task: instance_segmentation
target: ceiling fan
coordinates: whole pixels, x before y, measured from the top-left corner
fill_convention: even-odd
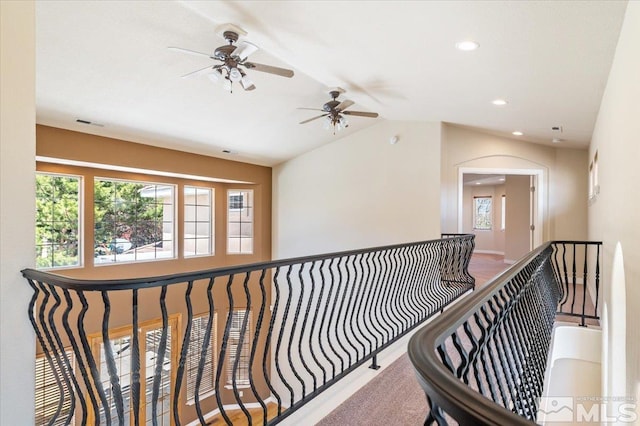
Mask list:
[[[341,101],[337,100],[340,94],[345,92],[343,89],[337,88],[329,90],[329,94],[332,99],[324,104],[322,109],[312,108],[297,108],[299,109],[321,111],[325,112],[325,113],[300,122],[301,125],[321,118],[326,117],[325,125],[330,128],[333,127],[334,135],[336,130],[339,131],[349,126],[345,116],[346,115],[375,118],[378,117],[378,113],[365,112],[359,111],[347,111],[345,110],[354,104],[354,102],[350,100],[345,100]]]
[[[257,51],[258,47],[250,42],[244,41],[237,44],[239,34],[244,32],[234,26],[232,28],[223,32],[223,35],[228,44],[216,48],[212,54],[204,53],[177,47],[169,47],[168,49],[182,53],[206,57],[221,62],[221,64],[206,67],[192,72],[182,76],[182,78],[189,78],[201,75],[207,75],[212,81],[216,82],[222,80],[225,84],[225,88],[232,92],[232,85],[239,82],[245,91],[255,90],[255,85],[247,76],[244,68],[290,78],[295,74],[292,70],[247,61],[249,55]]]

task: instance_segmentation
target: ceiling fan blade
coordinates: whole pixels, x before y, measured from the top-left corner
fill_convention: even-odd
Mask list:
[[[210,65],[208,66],[197,70],[181,76],[181,78],[191,78],[199,75],[203,75],[208,74],[211,70],[215,70],[215,66]]]
[[[233,52],[233,56],[239,57],[241,61],[244,60],[259,49],[258,46],[244,40]]]
[[[198,56],[203,56],[209,58],[215,59],[212,55],[205,53],[195,51],[187,49],[176,47],[168,47],[169,50],[176,51],[176,52],[188,54]]]
[[[290,78],[293,77],[294,73],[292,70],[271,66],[257,63],[249,62],[245,62],[243,65],[249,69],[252,69],[256,71],[264,72]]]
[[[311,108],[299,107],[296,109],[305,110],[321,111],[325,111],[326,110],[315,108]]]
[[[364,117],[368,117],[375,118],[379,116],[379,114],[377,113],[366,112],[356,111],[343,111],[340,113],[347,115],[357,116]]]
[[[304,124],[317,119],[324,117],[328,115],[328,113],[325,114],[308,119],[301,122],[298,124]]]
[[[347,108],[348,108],[354,104],[354,102],[350,100],[344,100],[338,105],[334,108],[338,111],[343,111]]]

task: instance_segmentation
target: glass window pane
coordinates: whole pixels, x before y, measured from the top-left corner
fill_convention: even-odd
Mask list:
[[[253,252],[253,216],[253,190],[244,189],[242,190],[229,190],[227,194],[227,215],[228,219],[227,230],[227,236],[228,240],[227,247],[229,253],[236,254],[248,254]]]
[[[212,189],[188,186],[185,186],[184,190],[185,208],[185,222],[184,227],[185,231],[184,236],[185,256],[194,255],[201,255],[212,254],[212,248],[209,242],[202,244],[189,239],[198,238],[204,238],[209,239],[211,236],[211,231],[213,224],[211,212],[213,208],[212,203],[213,198],[212,193]]]
[[[96,218],[94,236],[96,242],[95,255],[95,263],[125,262],[174,257],[172,244],[167,245],[162,243],[163,240],[173,240],[175,226],[173,221],[174,211],[174,186],[171,185],[95,178],[94,185],[94,214]],[[162,245],[162,255],[158,257],[156,247]]]
[[[80,177],[72,176],[40,173],[36,173],[36,238],[35,243],[37,255],[36,262],[36,268],[49,268],[81,266],[81,252],[79,236],[80,222]]]

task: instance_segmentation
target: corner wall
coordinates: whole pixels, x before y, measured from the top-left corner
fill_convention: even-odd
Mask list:
[[[442,131],[441,196],[441,227],[444,232],[458,232],[458,172],[460,168],[499,169],[520,169],[543,170],[543,186],[545,205],[543,211],[543,241],[558,239],[569,239],[584,240],[587,236],[588,163],[587,150],[550,147],[492,135],[466,128],[445,124]]]
[[[0,425],[23,425],[34,424],[34,375],[35,337],[27,315],[32,292],[25,279],[21,277],[20,270],[35,265],[35,178],[35,5],[33,1],[0,1],[0,242]]]
[[[640,398],[640,340],[637,333],[640,328],[640,232],[640,200],[634,188],[640,180],[640,144],[638,140],[640,133],[640,39],[640,2],[629,1],[612,66],[598,115],[589,152],[589,159],[598,151],[600,193],[589,207],[589,239],[603,240],[604,268],[602,275],[605,285],[604,303],[608,305],[611,301],[608,288],[611,284],[612,262],[616,243],[620,242],[623,249],[626,284],[626,396]],[[621,351],[620,345],[616,345],[615,350]],[[619,369],[619,365],[612,365],[611,368]]]
[[[274,167],[273,172],[273,214],[274,258],[283,258],[439,238],[440,137],[441,123],[382,121],[377,124]],[[392,146],[388,140],[396,134],[400,141]]]

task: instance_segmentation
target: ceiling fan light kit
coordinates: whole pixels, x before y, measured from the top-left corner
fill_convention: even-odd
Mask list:
[[[354,102],[350,100],[339,101],[337,99],[344,90],[339,88],[333,88],[328,92],[332,99],[324,104],[321,109],[311,108],[300,108],[298,109],[321,111],[325,113],[302,121],[299,124],[305,124],[312,121],[325,117],[324,127],[327,129],[332,129],[334,134],[338,131],[345,129],[349,126],[346,115],[375,118],[379,115],[376,113],[357,111],[347,111],[345,110],[354,104]]]
[[[223,36],[228,44],[216,48],[212,54],[205,53],[177,47],[169,47],[170,50],[192,55],[201,56],[218,61],[222,63],[197,70],[182,76],[184,78],[189,78],[204,74],[208,76],[211,80],[217,82],[224,78],[225,88],[232,92],[233,83],[239,83],[245,91],[250,91],[255,89],[256,87],[246,74],[243,68],[276,75],[289,78],[293,77],[294,72],[288,69],[267,65],[247,61],[248,57],[259,49],[255,44],[245,41],[238,43],[239,33],[245,35],[245,32],[230,24],[227,24],[226,28],[233,28],[224,31]]]

